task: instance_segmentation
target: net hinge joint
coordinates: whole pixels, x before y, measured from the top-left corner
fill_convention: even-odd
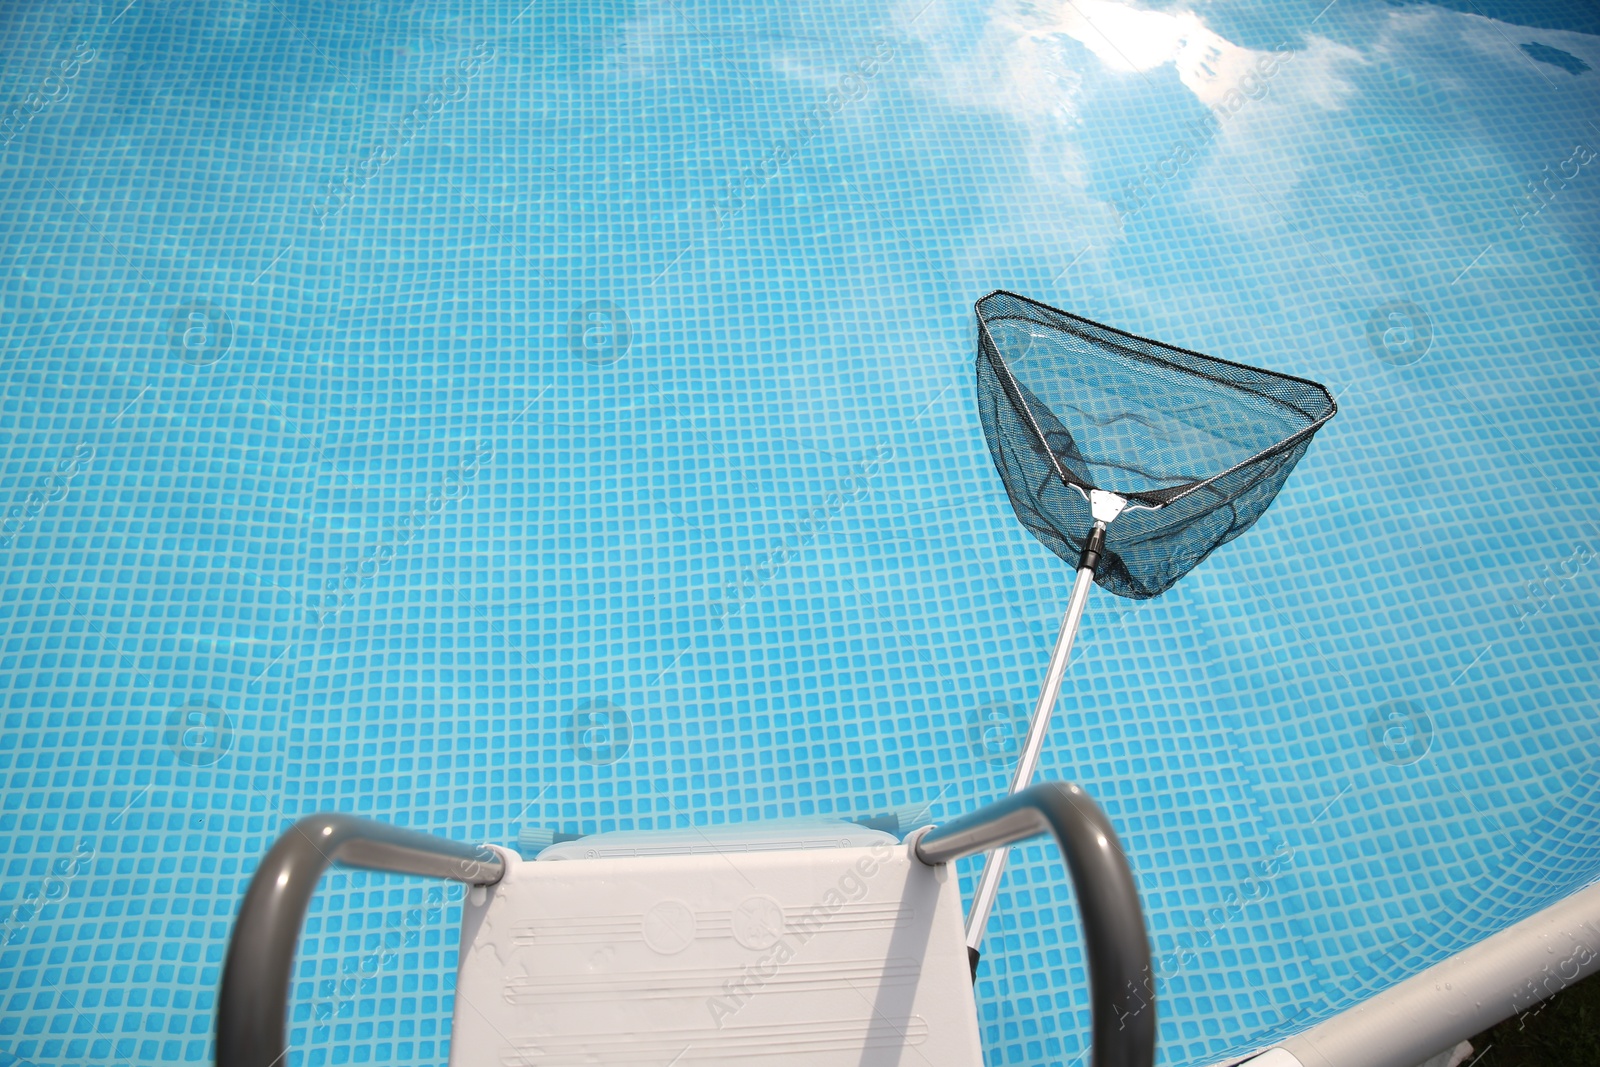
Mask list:
[[[1096,489],[1089,492],[1089,501],[1095,522],[1109,525],[1117,519],[1126,505],[1127,500],[1111,492]]]

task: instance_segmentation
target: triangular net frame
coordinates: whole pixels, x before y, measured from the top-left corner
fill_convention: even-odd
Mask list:
[[[1109,591],[1136,600],[1162,594],[1215,550],[1252,526],[1270,505],[1315,434],[1337,410],[1327,389],[1308,380],[1252,368],[1130,335],[1007,292],[994,292],[978,302],[977,387],[982,426],[1017,517],[1046,547],[1075,565],[1094,522],[1086,495],[1097,488],[1123,497],[1129,505],[1109,527],[1095,582]]]

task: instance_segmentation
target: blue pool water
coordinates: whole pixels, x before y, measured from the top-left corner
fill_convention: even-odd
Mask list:
[[[940,819],[999,795],[1071,578],[1012,518],[974,417],[972,302],[1000,287],[1163,341],[1329,383],[1342,406],[1263,521],[1155,602],[1093,599],[1043,771],[1084,785],[1110,813],[1137,871],[1158,963],[1163,1064],[1199,1066],[1328,1017],[1600,876],[1597,692],[1600,259],[1600,15],[1581,3],[1230,2],[1136,6],[1111,0],[914,0],[890,5],[259,0],[31,1],[0,12],[0,506],[0,705],[0,1065],[205,1063],[229,921],[255,861],[293,817],[341,809],[466,840],[928,808]],[[406,879],[333,873],[306,927],[292,1007],[293,1063],[440,1064],[447,1054],[458,892]],[[1012,861],[977,989],[989,1064],[1072,1064],[1084,1054],[1089,1005],[1075,912],[1054,850],[1031,844]]]

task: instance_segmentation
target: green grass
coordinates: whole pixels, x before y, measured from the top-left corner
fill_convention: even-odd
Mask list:
[[[1473,1067],[1600,1067],[1600,973],[1582,981],[1549,999],[1471,1039],[1474,1051]]]

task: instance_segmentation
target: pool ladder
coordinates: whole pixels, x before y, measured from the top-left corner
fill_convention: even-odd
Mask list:
[[[577,862],[528,861],[495,846],[475,846],[350,815],[322,814],[298,820],[273,845],[252,878],[233,930],[222,978],[217,1015],[216,1067],[284,1067],[291,969],[307,909],[321,875],[332,866],[415,875],[467,883],[451,1049],[451,1067],[517,1067],[547,1064],[744,1063],[853,1067],[914,1063],[945,1067],[981,1067],[982,1058],[973,990],[977,958],[968,953],[953,861],[1048,833],[1055,837],[1070,874],[1086,949],[1096,1067],[1152,1067],[1156,1013],[1148,942],[1132,874],[1105,815],[1079,787],[1051,781],[1024,790],[940,826],[918,829],[899,842],[889,834],[839,822],[836,841],[763,843],[760,833],[706,847],[672,844],[637,848],[640,835],[594,835],[562,853]]]

